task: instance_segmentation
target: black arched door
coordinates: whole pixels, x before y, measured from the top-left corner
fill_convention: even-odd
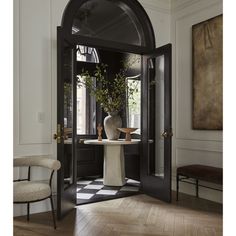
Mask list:
[[[170,87],[171,49],[170,45],[159,49],[155,49],[155,39],[153,29],[150,21],[145,11],[138,1],[134,0],[71,0],[68,4],[64,12],[61,27],[58,27],[58,36],[57,40],[58,52],[58,61],[57,65],[58,69],[58,104],[57,108],[58,116],[58,127],[56,136],[58,145],[58,159],[62,162],[62,166],[61,170],[58,174],[58,195],[57,202],[58,218],[60,218],[73,208],[76,202],[76,179],[77,175],[76,162],[76,147],[78,144],[76,129],[76,104],[75,100],[76,88],[76,74],[75,57],[77,45],[83,45],[104,50],[137,54],[142,56],[142,68],[141,79],[142,89],[141,129],[140,176],[142,191],[166,201],[170,201],[171,181],[171,123],[171,110]],[[67,159],[71,160],[69,166],[65,164]],[[160,83],[162,87],[155,86]],[[158,139],[160,134],[162,140]],[[158,115],[163,111],[162,116]],[[164,94],[161,92],[163,88]]]
[[[167,202],[171,202],[171,141],[173,134],[171,124],[171,43],[154,50],[150,53],[143,56],[143,78],[142,83],[143,87],[142,94],[142,102],[143,106],[142,111],[142,154],[140,166],[141,172],[140,172],[142,191],[145,193]]]

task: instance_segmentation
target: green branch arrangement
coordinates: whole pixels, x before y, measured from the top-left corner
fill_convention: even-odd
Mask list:
[[[128,87],[127,76],[127,71],[137,59],[130,62],[123,63],[123,67],[124,68],[120,69],[119,73],[115,74],[114,78],[108,78],[107,69],[108,65],[105,64],[97,65],[95,71],[91,73],[92,72],[82,70],[82,72],[77,78],[77,84],[79,87],[83,86],[87,88],[92,96],[94,96],[96,100],[104,110],[105,112],[110,113],[114,113],[118,112],[125,107],[127,96],[129,100],[134,98],[134,93],[138,91],[137,86],[138,85],[136,81],[132,81],[132,82]]]

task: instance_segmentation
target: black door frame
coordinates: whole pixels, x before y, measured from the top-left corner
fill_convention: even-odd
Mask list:
[[[115,3],[119,2],[133,11],[132,14],[134,14],[140,19],[141,27],[144,34],[143,35],[146,46],[137,46],[98,39],[75,35],[72,35],[71,31],[72,27],[73,19],[78,9],[84,3],[89,0],[71,0],[67,5],[64,11],[61,26],[58,27],[58,41],[58,47],[62,47],[61,42],[67,42],[72,45],[83,45],[91,47],[104,49],[109,51],[117,51],[137,54],[142,55],[152,52],[155,48],[155,36],[153,28],[150,20],[146,12],[140,3],[136,0],[113,0]],[[57,57],[58,63],[57,73],[58,79],[62,79],[62,70],[60,67],[62,62],[60,57],[62,52],[59,48]],[[145,143],[148,141],[144,138],[141,145],[141,155],[145,157],[146,152]],[[147,137],[147,126],[145,122],[141,126],[142,132],[142,136]],[[58,201],[60,201],[63,189],[60,183],[58,183]],[[58,218],[61,218],[61,211],[60,204],[58,204],[59,208]],[[73,136],[76,137],[75,131],[77,129],[73,128]],[[59,178],[62,174],[63,168],[58,174]],[[142,106],[143,111],[142,114],[146,113],[145,112],[145,106]],[[75,146],[76,142],[77,142],[75,137],[73,140]],[[146,80],[142,79],[144,82],[143,86],[145,86]],[[144,117],[141,118],[146,121],[148,120]],[[146,94],[142,94],[144,99]],[[58,120],[58,124],[63,121]],[[142,167],[142,160],[140,164]]]
[[[172,166],[171,153],[172,142],[171,144],[172,134],[172,117],[171,113],[172,103],[172,90],[171,86],[172,64],[172,44],[168,44],[163,46],[156,49],[148,54],[143,56],[142,75],[148,79],[142,79],[142,88],[143,86],[142,95],[142,128],[142,152],[140,164],[141,170],[141,189],[143,192],[167,202],[171,202],[171,170]],[[165,117],[164,124],[164,129],[163,131],[167,132],[167,136],[164,140],[164,151],[165,155],[164,162],[164,179],[162,179],[152,175],[150,172],[150,157],[149,142],[151,142],[150,135],[154,131],[150,129],[150,118],[149,120],[151,102],[154,102],[149,100],[150,92],[149,75],[147,59],[164,55],[164,74],[165,88],[164,86],[165,94],[165,101],[164,108],[165,106],[164,117]],[[160,191],[155,191],[158,189]]]
[[[60,219],[70,210],[72,206],[76,203],[72,196],[76,194],[76,175],[77,177],[76,168],[76,159],[72,158],[73,163],[72,164],[73,168],[72,173],[73,173],[72,180],[73,184],[71,184],[65,191],[64,186],[64,153],[65,149],[64,138],[64,118],[63,120],[64,114],[64,81],[63,74],[64,70],[63,68],[64,62],[63,57],[65,48],[70,47],[73,51],[73,55],[71,56],[75,57],[75,48],[73,50],[73,46],[69,44],[63,39],[62,34],[60,27],[58,27],[57,32],[57,94],[57,135],[60,140],[57,144],[57,156],[62,165],[58,172],[57,177],[59,181],[57,179],[57,218]],[[73,119],[72,134],[72,156],[75,156],[76,138],[76,126],[75,113],[72,114]],[[72,80],[73,96],[76,92],[76,81]],[[77,103],[73,102],[73,111],[77,110],[76,109],[76,104]],[[75,78],[75,70],[72,70],[73,76]],[[75,69],[75,65],[71,66]]]
[[[64,11],[62,19],[61,26],[65,39],[72,44],[76,44],[87,45],[91,47],[115,50],[118,51],[140,54],[146,53],[154,49],[155,49],[155,36],[153,28],[150,20],[146,12],[140,3],[136,0],[112,0],[115,4],[120,5],[124,9],[139,19],[139,23],[141,24],[142,38],[143,42],[148,46],[137,46],[120,43],[94,38],[75,35],[72,35],[72,24],[78,9],[85,3],[90,0],[72,0],[68,2],[68,3]]]

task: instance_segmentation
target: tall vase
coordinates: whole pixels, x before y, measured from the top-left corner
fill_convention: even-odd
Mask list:
[[[120,133],[120,131],[116,129],[122,127],[122,122],[121,118],[118,114],[118,112],[112,112],[107,114],[109,115],[105,117],[104,120],[104,127],[106,135],[109,140],[115,140],[119,139]]]

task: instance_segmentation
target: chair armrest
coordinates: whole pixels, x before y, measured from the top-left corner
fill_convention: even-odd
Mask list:
[[[17,180],[13,180],[13,182],[28,181],[28,179],[15,179]]]
[[[27,167],[34,166],[38,166],[48,168],[53,170],[57,170],[60,169],[61,165],[59,161],[49,158],[49,156],[20,156],[22,157],[18,157],[14,158],[13,163],[14,167],[29,166]]]

